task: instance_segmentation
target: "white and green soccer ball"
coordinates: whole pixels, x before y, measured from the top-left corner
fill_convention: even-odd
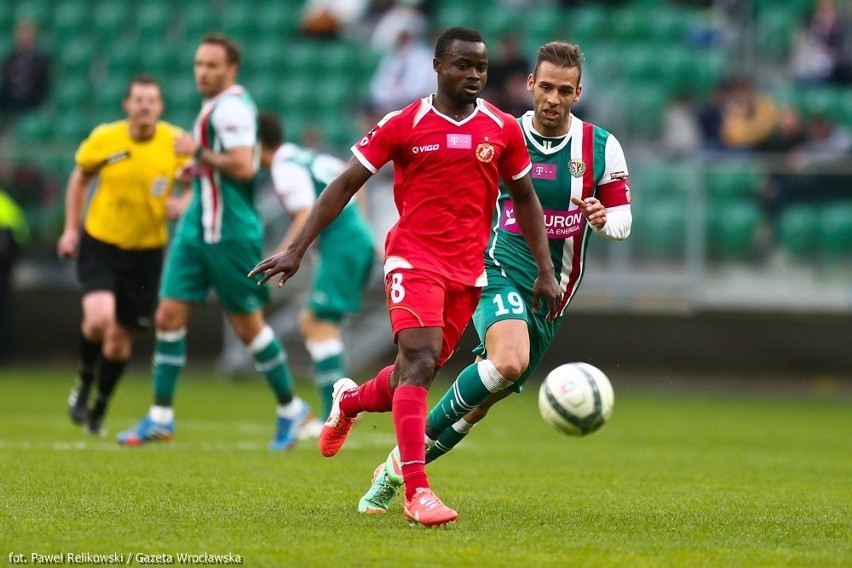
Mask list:
[[[583,436],[598,430],[611,417],[614,403],[614,391],[606,374],[591,364],[580,362],[572,362],[555,367],[546,377],[539,390],[538,407],[544,421],[566,434],[574,436]]]

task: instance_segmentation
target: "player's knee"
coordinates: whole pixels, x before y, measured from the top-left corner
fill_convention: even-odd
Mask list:
[[[529,359],[527,355],[515,352],[506,352],[508,353],[496,354],[493,358],[489,353],[489,358],[492,362],[497,370],[503,378],[512,382],[517,381],[527,369],[529,364]]]
[[[112,316],[107,313],[99,313],[94,313],[86,314],[82,323],[82,330],[84,335],[90,339],[102,339],[106,333],[112,322]]]

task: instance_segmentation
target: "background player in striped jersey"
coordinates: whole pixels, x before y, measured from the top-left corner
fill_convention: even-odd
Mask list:
[[[493,404],[519,390],[540,363],[562,322],[562,315],[577,290],[583,274],[589,234],[595,234],[608,239],[621,240],[629,237],[632,220],[626,163],[621,146],[612,134],[571,114],[571,107],[581,96],[582,53],[577,45],[552,41],[539,48],[535,69],[527,80],[534,108],[519,118],[533,165],[532,173],[535,189],[544,209],[550,252],[562,293],[558,317],[550,322],[542,311],[532,309],[532,283],[536,273],[532,254],[516,228],[511,197],[504,189],[501,193],[493,230],[485,258],[488,282],[472,320],[482,341],[475,350],[478,361],[464,369],[448,391],[428,415],[426,460],[432,461],[452,449],[488,411]],[[359,512],[384,513],[401,482],[396,447],[386,461],[376,469],[373,485],[359,503]],[[502,389],[488,379],[494,368],[511,383]]]
[[[57,243],[57,254],[63,258],[76,258],[77,277],[83,290],[79,378],[69,397],[68,408],[71,419],[92,434],[102,434],[106,407],[132,353],[135,331],[149,329],[156,302],[164,248],[168,237],[166,220],[176,218],[185,206],[189,192],[178,198],[173,193],[176,172],[190,158],[175,151],[174,140],[184,132],[177,127],[159,120],[164,108],[161,87],[153,77],[140,75],[130,81],[122,103],[127,119],[97,126],[80,145],[75,156],[76,165],[71,174],[66,189],[64,230]],[[89,187],[95,183],[84,215],[84,204]],[[92,402],[89,395],[96,381],[97,393]]]
[[[299,433],[300,437],[316,439],[331,409],[333,384],[344,375],[344,347],[341,336],[341,323],[345,315],[359,313],[363,295],[371,274],[375,253],[372,234],[358,204],[354,199],[318,237],[314,274],[309,298],[299,317],[299,330],[314,365],[314,378],[323,406],[319,419],[306,423]],[[285,250],[305,221],[312,205],[325,187],[345,168],[346,163],[336,157],[318,152],[285,141],[284,128],[277,117],[264,113],[258,118],[261,147],[261,166],[269,170],[275,192],[292,221],[277,250]]]
[[[205,98],[192,135],[179,137],[174,146],[180,151],[194,156],[193,199],[177,226],[164,271],[156,316],[156,340],[152,373],[155,399],[148,413],[133,429],[119,434],[118,443],[125,445],[139,445],[150,441],[171,439],[175,434],[172,403],[178,379],[186,360],[186,326],[192,307],[205,301],[212,287],[235,334],[253,355],[256,369],[264,374],[278,401],[276,432],[271,449],[286,449],[293,445],[297,429],[308,419],[310,412],[303,400],[293,396],[292,381],[282,346],[272,328],[266,324],[262,310],[269,293],[243,276],[262,256],[263,228],[254,204],[255,179],[259,155],[257,145],[257,110],[248,92],[236,82],[241,56],[240,48],[226,36],[210,34],[203,37],[195,53],[194,72],[197,88]]]
[[[487,243],[500,178],[504,179],[514,205],[515,218],[530,246],[537,270],[531,290],[536,308],[541,300],[551,320],[556,314],[560,296],[548,247],[541,209],[529,176],[531,165],[517,120],[478,97],[487,79],[487,49],[479,32],[469,28],[450,28],[437,39],[433,64],[437,77],[437,92],[385,116],[352,150],[355,157],[321,195],[289,249],[258,264],[249,275],[264,273],[261,283],[280,273],[279,286],[295,273],[309,244],[340,212],[359,188],[388,161],[394,162],[394,198],[401,217],[388,234],[385,247],[385,283],[389,311],[398,349],[396,362],[359,387],[346,377],[335,384],[333,408],[318,442],[323,455],[334,456],[345,441],[358,413],[392,411],[405,481],[404,515],[409,521],[430,526],[454,522],[459,514],[442,503],[430,488],[425,469],[423,435],[426,419],[427,391],[437,371],[451,355],[478,302],[484,282],[483,250]],[[495,371],[493,381],[504,381]]]

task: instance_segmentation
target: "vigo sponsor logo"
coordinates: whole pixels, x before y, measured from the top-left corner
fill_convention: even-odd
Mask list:
[[[470,149],[472,146],[472,140],[471,135],[467,134],[447,134],[447,147],[454,149]]]
[[[535,179],[540,179],[555,180],[557,169],[555,164],[544,164],[534,163],[531,172],[531,177]]]
[[[544,223],[548,238],[554,240],[570,238],[580,233],[584,226],[584,219],[579,209],[574,209],[569,211],[559,210],[552,210],[544,209]],[[522,234],[514,214],[514,210],[512,205],[508,204],[504,210],[500,220],[500,227],[510,232],[517,234]]]
[[[416,154],[436,151],[440,149],[440,144],[429,144],[427,145],[416,146],[411,149],[413,154]]]

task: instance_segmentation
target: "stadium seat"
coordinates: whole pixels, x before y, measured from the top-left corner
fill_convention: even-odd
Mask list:
[[[70,41],[62,47],[58,58],[59,80],[70,80],[87,79],[91,70],[91,66],[96,56],[96,46],[90,39],[79,37]]]
[[[706,242],[709,250],[723,257],[743,257],[753,252],[756,233],[762,218],[762,212],[756,201],[740,201],[736,202],[710,203],[707,211]]]
[[[99,3],[97,7],[90,16],[90,21],[93,25],[93,30],[98,42],[104,45],[108,45],[123,34],[126,28],[132,21],[130,3],[120,2],[108,2],[106,3]]]
[[[227,34],[240,43],[245,42],[251,38],[257,37],[256,28],[256,12],[257,8],[248,2],[227,2],[219,14],[221,32],[222,31]]]
[[[14,135],[15,139],[18,143],[26,145],[30,144],[37,145],[49,140],[54,119],[53,115],[45,111],[29,113],[19,118],[15,123],[14,130]]]
[[[778,223],[778,241],[782,249],[796,256],[804,257],[815,253],[818,242],[817,232],[818,228],[817,219],[818,208],[810,205],[793,205],[782,211]]]
[[[733,162],[720,162],[708,164],[706,178],[707,195],[709,200],[723,200],[727,201],[753,197],[757,194],[765,179],[765,173],[759,165],[749,161],[737,161]]]
[[[638,251],[651,258],[668,258],[683,255],[686,244],[686,210],[683,205],[662,200],[652,203],[634,203],[634,220],[631,239],[635,239]]]
[[[273,43],[280,49],[284,49],[284,42],[289,38],[295,38],[298,34],[298,30],[301,14],[301,9],[284,6],[277,0],[268,0],[256,6],[254,13],[254,26],[257,38]]]
[[[202,97],[198,91],[192,76],[185,73],[177,73],[163,79],[165,100],[168,108],[173,109],[178,113],[191,112],[197,112],[200,108]]]
[[[56,111],[61,114],[70,112],[74,113],[86,110],[90,106],[92,87],[89,82],[85,78],[80,80],[67,80],[59,82],[54,86],[52,96]]]
[[[818,241],[820,250],[825,256],[833,258],[840,257],[852,258],[852,201],[844,201],[840,202],[829,203],[822,206],[819,215],[819,220],[816,224],[818,228]]]
[[[181,36],[188,41],[192,41],[197,45],[198,40],[205,34],[209,32],[220,31],[218,18],[207,3],[202,1],[196,1],[184,5],[181,11]]]
[[[609,29],[609,16],[608,9],[600,5],[594,4],[585,4],[578,7],[568,10],[565,17],[567,29],[567,40],[580,45],[581,49],[585,50],[589,48],[588,44],[597,44],[607,36]]]
[[[136,39],[142,42],[157,41],[163,41],[168,37],[170,25],[172,17],[168,3],[148,1],[138,6],[135,18],[135,22],[133,29]]]
[[[84,5],[79,2],[72,0],[65,0],[56,6],[54,12],[53,17],[52,36],[56,45],[63,45],[75,37],[82,35],[84,31],[88,26],[91,20],[91,15]]]
[[[18,2],[14,10],[14,22],[29,21],[35,22],[40,29],[45,30],[51,29],[54,10],[53,4],[47,0],[29,0],[25,2]],[[9,0],[5,0],[1,3],[7,3]]]
[[[113,43],[110,47],[106,60],[106,74],[109,76],[134,74],[139,71],[139,54],[141,50],[138,42],[134,39],[122,39]]]
[[[757,15],[755,26],[755,44],[758,55],[769,61],[783,62],[789,54],[792,31],[796,23],[796,14],[786,7],[780,6],[768,7]]]
[[[86,138],[96,124],[91,120],[87,114],[83,113],[64,113],[57,116],[52,126],[53,130],[53,141],[67,144],[71,146],[76,146]],[[119,117],[117,111],[114,119]]]

